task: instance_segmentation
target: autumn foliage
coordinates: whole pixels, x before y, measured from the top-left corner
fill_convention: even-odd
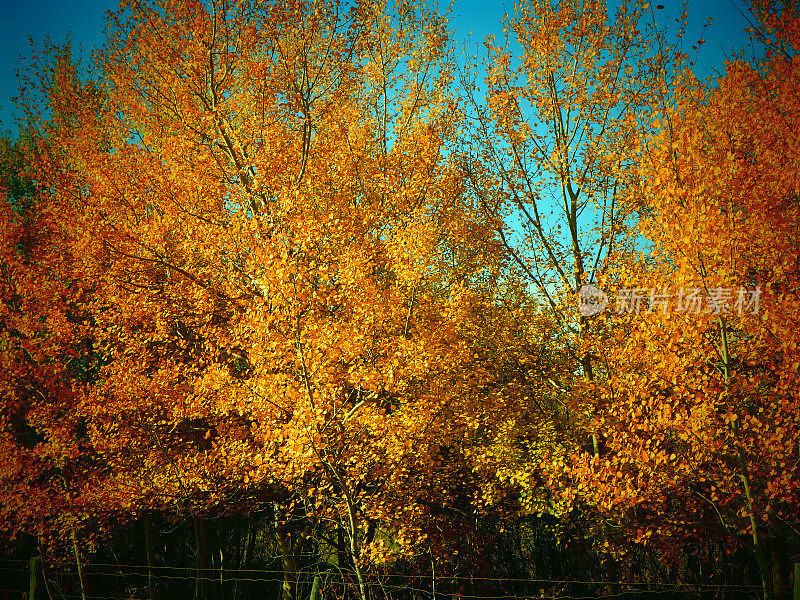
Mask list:
[[[144,523],[153,597],[153,520],[193,523],[198,598],[227,597],[200,575],[210,569],[249,568],[262,521],[279,562],[281,599],[306,595],[304,572],[336,573],[340,594],[368,598],[375,576],[432,568],[427,577],[506,573],[521,580],[569,575],[540,559],[520,568],[498,567],[482,553],[514,530],[524,564],[523,538],[567,540],[582,580],[657,576],[618,559],[646,555],[665,569],[690,569],[688,555],[747,552],[745,576],[768,597],[786,597],[800,501],[798,376],[800,125],[797,15],[790,8],[752,7],[767,55],[761,62],[732,58],[718,82],[700,83],[661,32],[644,24],[650,5],[631,1],[613,11],[602,2],[523,2],[505,24],[517,40],[486,42],[485,73],[456,54],[446,16],[412,2],[123,2],[109,17],[108,39],[88,73],[81,73],[66,48],[49,48],[19,102],[27,115],[20,140],[1,146],[0,331],[0,532],[33,537],[43,556],[85,562],[125,524]],[[250,519],[234,565],[208,526],[226,519]],[[588,283],[604,289],[611,304],[599,315],[582,314],[575,296]],[[79,570],[81,594],[91,585]]]
[[[609,346],[610,377],[598,390],[604,407],[599,420],[611,450],[606,457],[580,460],[577,474],[587,481],[594,502],[633,521],[638,541],[658,543],[668,531],[676,553],[688,539],[712,533],[728,543],[732,538],[748,545],[759,559],[766,594],[789,594],[788,546],[798,514],[798,448],[800,429],[797,392],[800,355],[797,348],[798,250],[798,107],[796,93],[799,72],[796,57],[771,50],[768,58],[756,66],[739,59],[728,62],[725,76],[711,89],[695,83],[663,117],[653,122],[653,134],[642,141],[639,185],[631,189],[629,199],[642,214],[641,232],[654,242],[653,262],[633,286],[653,287],[662,298],[671,289],[671,312],[661,298],[646,316],[622,317],[615,345]],[[796,33],[780,32],[778,41],[791,47],[796,44]],[[701,299],[695,308],[686,310],[693,295]],[[685,313],[679,311],[682,294]]]

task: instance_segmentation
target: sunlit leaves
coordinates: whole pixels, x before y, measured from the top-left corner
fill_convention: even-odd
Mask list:
[[[340,518],[342,509],[352,512],[351,534],[356,537],[367,519],[380,522],[408,548],[424,538],[431,494],[440,505],[454,501],[447,491],[470,467],[460,445],[476,420],[489,418],[481,392],[496,375],[478,365],[471,324],[497,272],[496,244],[465,195],[458,166],[450,153],[463,113],[450,87],[454,69],[445,19],[418,5],[365,2],[349,6],[322,1],[261,3],[125,2],[111,17],[107,47],[97,55],[93,82],[82,84],[64,56],[46,101],[58,111],[37,130],[36,150],[26,157],[38,183],[49,241],[38,248],[59,248],[48,260],[33,262],[20,294],[30,303],[32,327],[20,331],[24,340],[53,339],[36,357],[56,373],[84,373],[60,391],[34,390],[26,417],[45,439],[33,442],[42,460],[94,460],[70,471],[68,498],[103,513],[160,509],[195,514],[230,510],[232,498],[243,511],[262,501],[298,501],[306,491],[319,497],[307,518]],[[83,334],[102,361],[79,355],[62,367],[65,350],[79,344]],[[26,494],[26,474],[15,478],[17,498]],[[56,425],[62,410],[74,410],[75,420]],[[82,321],[64,315],[69,302]],[[62,304],[43,300],[59,292]]]
[[[650,266],[625,269],[623,285],[679,291],[696,287],[705,298],[717,294],[719,305],[706,304],[687,314],[660,311],[614,316],[621,335],[605,342],[610,379],[600,386],[601,404],[598,425],[606,438],[607,454],[599,459],[576,456],[575,473],[596,505],[624,519],[645,519],[638,540],[662,544],[668,554],[678,550],[675,539],[690,541],[704,534],[749,544],[740,534],[748,534],[758,557],[761,547],[787,535],[783,519],[793,519],[798,506],[797,435],[797,359],[795,339],[798,250],[796,225],[797,145],[796,60],[777,57],[760,70],[739,60],[728,63],[726,75],[715,85],[693,84],[642,142],[639,187],[632,188],[629,199],[642,214],[641,231],[655,243]],[[759,295],[759,309],[742,310],[735,308],[737,289]],[[662,535],[668,530],[673,537],[671,543]]]

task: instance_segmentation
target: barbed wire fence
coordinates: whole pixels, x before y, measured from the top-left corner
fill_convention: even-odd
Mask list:
[[[0,600],[192,600],[201,596],[210,600],[280,599],[286,572],[275,569],[199,569],[193,566],[149,566],[140,564],[90,563],[83,566],[88,589],[81,593],[77,572],[66,568],[50,568],[45,571],[33,560],[0,560]],[[614,598],[618,600],[656,600],[671,599],[702,600],[716,598],[731,600],[756,600],[762,598],[762,588],[758,585],[723,584],[683,582],[581,580],[577,579],[543,579],[475,576],[443,576],[435,579],[425,575],[394,573],[376,576],[364,583],[372,600],[473,600],[528,599],[574,600],[594,598]],[[300,570],[293,579],[296,600],[355,600],[358,596],[355,578],[349,572],[329,568],[322,570]],[[202,594],[197,591],[202,583],[208,587]]]

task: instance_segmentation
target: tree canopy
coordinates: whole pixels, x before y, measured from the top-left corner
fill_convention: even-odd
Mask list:
[[[0,143],[0,460],[0,533],[15,550],[27,535],[47,561],[72,560],[84,600],[96,586],[81,565],[101,564],[115,544],[129,544],[147,560],[149,598],[171,593],[155,579],[156,537],[181,528],[192,541],[197,598],[247,597],[223,582],[223,572],[256,566],[258,551],[273,551],[281,600],[324,594],[367,598],[399,576],[398,598],[423,576],[429,594],[537,594],[534,580],[561,581],[565,592],[620,593],[591,582],[674,582],[756,587],[765,598],[789,598],[800,516],[799,294],[799,33],[797,7],[760,2],[750,6],[764,59],[732,58],[717,81],[698,82],[685,55],[648,21],[650,4],[527,0],[505,19],[510,43],[486,42],[484,56],[463,62],[452,40],[447,16],[416,2],[139,0],[110,13],[107,43],[83,71],[66,47],[48,47],[19,101],[27,117],[19,140]],[[589,311],[579,302],[588,294],[601,304]],[[132,542],[131,524],[141,524],[144,539]]]

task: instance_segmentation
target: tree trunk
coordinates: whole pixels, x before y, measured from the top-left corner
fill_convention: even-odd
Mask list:
[[[153,570],[155,560],[153,526],[151,513],[147,512],[144,517],[145,540],[148,578],[148,599],[155,600],[155,579]]]
[[[276,502],[274,506],[274,523],[276,539],[280,554],[283,573],[283,581],[280,600],[295,600],[298,574],[298,564],[294,546],[301,541],[297,540],[293,543],[291,534],[286,525],[280,522],[280,509]]]
[[[71,530],[71,539],[76,562],[79,583],[82,600],[86,600],[86,587],[85,574],[81,563],[79,550],[75,533],[74,526]]]
[[[338,566],[340,573],[343,573],[348,564],[347,554],[345,540],[344,528],[341,524],[337,524],[336,532],[337,536],[336,546]]]
[[[254,551],[255,543],[258,531],[257,524],[258,526],[258,521],[254,515],[250,515],[248,529],[247,544],[241,569],[249,569],[252,562]]]
[[[193,520],[194,524],[196,543],[196,562],[197,576],[195,590],[195,600],[210,600],[210,581],[212,577],[212,572],[210,566],[210,556],[208,538],[208,531],[207,522],[203,519],[195,516]]]
[[[320,600],[320,593],[321,577],[317,574],[314,578],[311,592],[310,596],[310,600]]]
[[[212,559],[213,567],[217,574],[218,598],[222,600],[224,587],[224,557],[222,541],[224,539],[223,532],[223,523],[222,519],[216,519],[211,538]]]
[[[40,560],[39,565],[46,594],[47,600],[53,600],[53,595],[51,589],[50,584],[45,566],[46,565],[45,558],[44,549],[41,543],[41,539],[37,538],[37,543],[39,552]]]
[[[359,563],[360,555],[360,546],[358,538],[358,529],[356,523],[356,514],[354,505],[347,489],[343,488],[346,496],[349,522],[349,528],[347,532],[350,544],[349,543],[350,552],[357,580],[361,600],[367,600],[366,587]]]
[[[749,486],[749,480],[746,474],[740,474],[739,476],[743,486],[747,503],[752,534],[752,543],[761,575],[763,595],[765,600],[775,600],[774,589],[772,578],[772,571],[770,567],[765,546],[765,540],[762,530],[758,525],[753,509],[753,504]],[[742,459],[743,470],[747,469]]]
[[[791,566],[786,545],[786,540],[779,531],[770,541],[769,547],[771,560],[772,579],[774,591],[775,600],[792,600],[793,594],[791,576]]]
[[[238,569],[245,572],[250,569],[255,545],[255,540],[257,533],[257,521],[255,516],[251,513],[248,517],[247,527],[244,533],[244,538],[237,546],[237,556],[234,564],[236,564]],[[240,586],[240,578],[238,577],[234,580],[233,589],[231,596],[232,600],[238,600],[242,594],[242,588],[247,589],[247,585],[244,581]],[[242,575],[246,579],[251,578],[247,572]]]

